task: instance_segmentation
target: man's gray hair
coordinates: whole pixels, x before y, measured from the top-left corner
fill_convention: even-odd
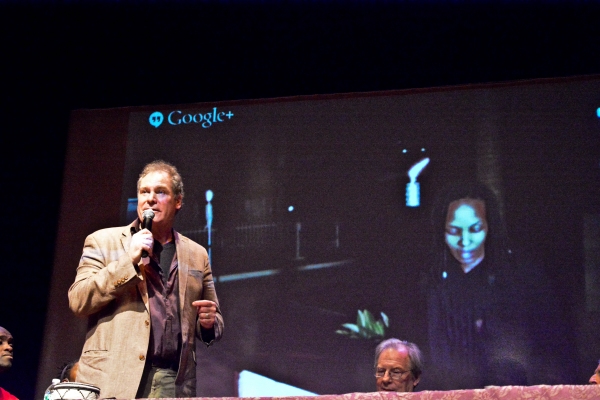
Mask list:
[[[410,370],[414,378],[418,379],[422,373],[423,365],[421,352],[417,345],[407,341],[392,338],[383,341],[376,347],[374,367],[377,368],[378,361],[381,354],[384,350],[391,349],[399,351],[407,350],[411,366]]]

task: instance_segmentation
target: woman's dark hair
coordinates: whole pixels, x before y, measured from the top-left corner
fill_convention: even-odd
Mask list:
[[[442,188],[435,200],[431,218],[433,239],[432,246],[432,272],[434,280],[438,282],[442,277],[443,272],[453,268],[455,261],[450,253],[446,243],[444,234],[449,203],[457,200],[467,198],[482,200],[485,204],[486,216],[488,228],[485,244],[485,258],[494,262],[488,264],[489,272],[493,274],[494,270],[508,266],[508,238],[502,213],[497,197],[489,187],[479,182],[452,182]]]
[[[60,371],[57,377],[60,381],[60,382],[64,382],[66,380],[68,381],[72,368],[77,364],[78,360],[77,360],[66,363],[59,367],[59,371]]]

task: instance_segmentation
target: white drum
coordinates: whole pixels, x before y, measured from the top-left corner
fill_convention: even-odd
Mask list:
[[[100,389],[97,387],[92,385],[81,383],[71,382],[55,383],[48,388],[44,396],[44,400],[66,399],[73,400],[95,400],[99,399]]]

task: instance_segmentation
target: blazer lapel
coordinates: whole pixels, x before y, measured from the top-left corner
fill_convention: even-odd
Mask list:
[[[141,281],[136,285],[140,293],[141,297],[148,312],[150,312],[149,302],[146,281],[145,268],[141,260],[138,266],[139,270],[142,276]],[[123,232],[121,240],[124,249],[127,254],[130,246],[131,238],[131,228],[136,226],[136,221],[135,221],[127,227]]]
[[[145,266],[140,261],[140,270],[142,275],[142,279],[137,285],[139,291],[145,306],[148,312],[150,313],[150,309],[149,305],[148,294],[147,290],[146,281]]]
[[[185,310],[185,296],[186,292],[188,275],[189,257],[189,252],[187,247],[184,242],[185,239],[180,236],[176,231],[173,231],[176,246],[177,260],[178,265],[179,293],[180,310]]]

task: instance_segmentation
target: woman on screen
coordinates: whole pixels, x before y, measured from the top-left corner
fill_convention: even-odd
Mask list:
[[[530,328],[533,308],[544,295],[543,281],[532,264],[516,262],[508,243],[508,238],[500,207],[494,193],[485,185],[478,183],[454,183],[445,188],[438,197],[432,216],[434,237],[432,247],[433,252],[431,281],[428,287],[428,323],[430,362],[436,373],[434,385],[441,389],[481,388],[488,385],[530,385],[533,346],[532,333]],[[533,290],[532,279],[541,281],[537,288]]]

